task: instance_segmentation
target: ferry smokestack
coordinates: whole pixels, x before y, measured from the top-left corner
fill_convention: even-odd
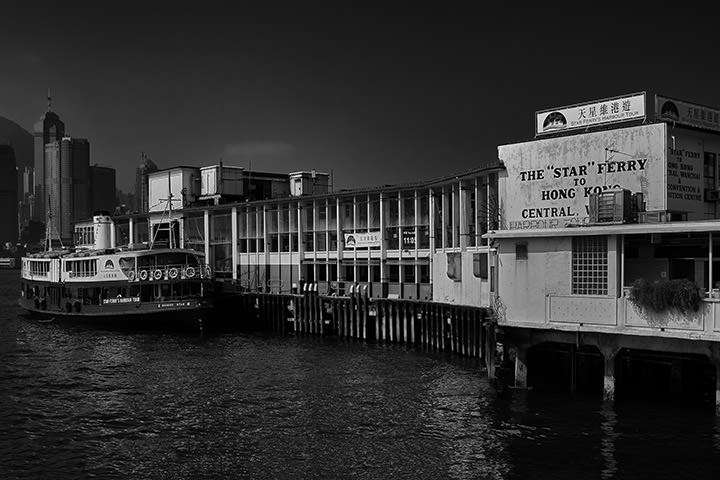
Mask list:
[[[111,236],[112,222],[110,216],[105,212],[97,212],[93,215],[94,235],[94,248],[98,250],[111,248]]]

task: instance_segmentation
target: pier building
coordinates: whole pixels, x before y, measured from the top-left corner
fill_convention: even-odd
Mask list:
[[[481,237],[498,223],[498,179],[503,167],[494,165],[417,183],[335,191],[329,191],[328,174],[321,172],[297,172],[286,174],[241,171],[221,187],[201,184],[218,176],[207,174],[207,168],[177,167],[149,174],[149,213],[140,215],[114,217],[113,246],[164,240],[170,224],[183,245],[205,252],[219,279],[244,291],[286,293],[302,291],[305,285],[312,284],[321,294],[342,295],[352,288],[380,298],[435,300],[463,305],[489,305],[490,277],[488,240]],[[76,233],[87,241],[90,223],[76,223]],[[174,200],[172,213],[153,206],[164,203],[169,194]],[[231,201],[224,201],[226,190]]]
[[[376,317],[374,339],[403,339],[484,357],[491,377],[498,345],[516,387],[541,387],[559,384],[571,390],[588,388],[612,400],[616,393],[650,385],[659,396],[687,392],[713,396],[714,404],[720,405],[720,267],[720,208],[720,109],[641,92],[535,112],[536,136],[526,141],[498,146],[498,159],[477,168],[421,182],[334,191],[326,173],[301,171],[290,174],[250,172],[236,166],[180,167],[150,174],[151,205],[169,197],[175,200],[172,212],[149,209],[148,213],[113,217],[112,246],[169,240],[162,234],[172,228],[181,245],[205,252],[223,289],[248,295],[248,308],[263,310],[282,325],[289,309],[295,317],[295,332],[323,332],[314,321],[332,309],[335,318],[350,319],[340,330],[357,338],[370,338],[370,316]],[[86,241],[93,235],[88,225],[78,224],[75,231]],[[350,298],[347,304],[334,303],[336,298]],[[298,297],[309,290],[315,297]]]
[[[498,273],[493,309],[514,362],[514,380],[517,386],[536,386],[549,381],[541,370],[550,368],[573,389],[588,379],[610,399],[615,395],[616,379],[625,379],[627,385],[652,376],[667,386],[660,395],[694,391],[711,381],[720,406],[720,264],[714,259],[720,251],[718,212],[718,158],[720,154],[720,110],[658,95],[650,98],[641,93],[549,110],[536,113],[536,137],[526,142],[498,146],[498,155],[507,173],[500,178],[502,225],[485,236],[493,247],[491,261]]]

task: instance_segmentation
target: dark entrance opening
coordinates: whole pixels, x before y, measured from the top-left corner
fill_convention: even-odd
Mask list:
[[[715,367],[705,355],[683,354],[631,349],[624,349],[616,356],[616,399],[629,398],[659,401],[687,401],[715,405],[716,376]]]
[[[603,357],[597,348],[593,346],[557,343],[548,342],[537,345],[529,349],[527,361],[528,371],[528,386],[536,390],[549,391],[593,393],[602,394],[603,389],[604,363]]]

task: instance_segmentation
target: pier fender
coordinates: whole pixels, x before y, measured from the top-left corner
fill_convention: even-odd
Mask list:
[[[45,298],[42,298],[40,301],[40,309],[42,310],[46,310],[47,306],[47,302]]]
[[[33,302],[36,309],[39,309],[40,305],[40,301],[38,297],[36,295],[33,299]]]
[[[65,309],[67,313],[71,313],[73,308],[73,306],[71,302],[69,301],[67,301],[65,305]]]
[[[82,304],[79,300],[75,300],[74,304],[73,305],[75,312],[80,312],[82,308]]]

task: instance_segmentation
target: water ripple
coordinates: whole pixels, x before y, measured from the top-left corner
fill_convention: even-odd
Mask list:
[[[715,478],[720,469],[718,422],[712,417],[681,409],[671,412],[642,408],[609,408],[601,402],[563,397],[542,397],[524,391],[496,392],[484,376],[479,361],[388,346],[319,339],[226,333],[213,335],[116,332],[39,322],[20,316],[15,303],[0,297],[0,416],[0,479],[69,478],[146,479],[442,479]],[[0,271],[0,292],[17,290],[6,272]]]

